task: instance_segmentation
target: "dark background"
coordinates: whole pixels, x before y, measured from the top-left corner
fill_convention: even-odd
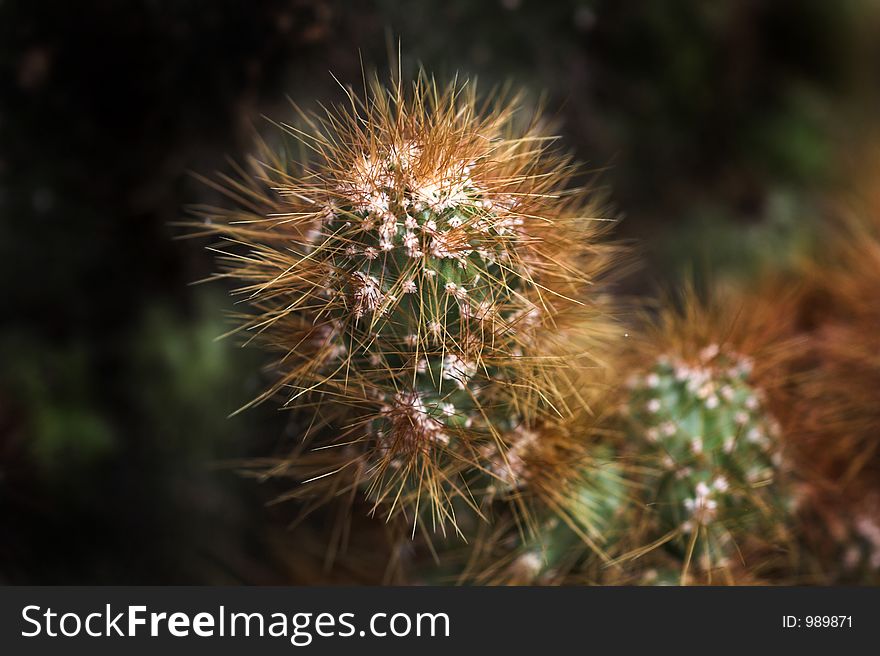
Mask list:
[[[482,89],[508,80],[525,88],[534,103],[543,95],[565,141],[586,164],[598,171],[622,220],[617,235],[638,245],[644,265],[621,284],[630,293],[651,294],[685,274],[744,277],[784,264],[807,247],[834,191],[845,185],[850,153],[874,128],[880,42],[880,3],[869,0],[667,0],[663,2],[606,0],[433,0],[402,2],[144,0],[67,2],[0,0],[0,556],[0,583],[299,583],[380,579],[381,551],[362,563],[362,572],[321,569],[324,519],[320,514],[292,529],[293,504],[266,506],[278,491],[235,473],[235,461],[272,452],[289,419],[268,405],[226,418],[264,386],[261,355],[215,339],[228,327],[223,313],[232,308],[222,284],[192,286],[214,267],[201,242],[175,239],[187,204],[219,200],[187,172],[211,174],[246,156],[254,131],[269,129],[262,116],[290,117],[288,97],[311,109],[342,94],[329,72],[357,87],[364,66],[386,71],[400,39],[404,71],[412,74],[420,63],[444,80],[459,72],[478,77]]]

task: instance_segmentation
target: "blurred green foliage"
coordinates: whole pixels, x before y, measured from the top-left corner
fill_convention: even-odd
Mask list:
[[[26,423],[25,430],[29,437],[25,447],[40,467],[48,471],[65,468],[75,468],[108,454],[115,447],[115,438],[110,427],[96,406],[93,393],[100,391],[93,382],[86,362],[87,354],[81,349],[48,351],[43,344],[14,334],[0,349],[0,357],[4,363],[1,385],[9,399],[21,406]]]

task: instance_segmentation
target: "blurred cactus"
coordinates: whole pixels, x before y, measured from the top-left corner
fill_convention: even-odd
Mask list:
[[[276,366],[280,378],[267,395],[283,393],[287,406],[304,410],[307,442],[288,463],[293,469],[316,463],[303,477],[336,490],[360,488],[389,516],[402,511],[412,522],[425,515],[433,526],[455,523],[452,499],[459,498],[476,507],[474,481],[496,478],[506,484],[517,474],[518,447],[504,435],[527,435],[542,419],[570,414],[571,385],[558,372],[564,364],[593,362],[592,348],[607,332],[596,299],[584,293],[609,263],[613,250],[597,241],[606,226],[592,197],[569,186],[574,164],[554,150],[538,116],[524,117],[517,110],[518,100],[501,95],[479,104],[472,84],[458,84],[441,91],[433,80],[421,75],[409,89],[399,82],[386,89],[375,78],[364,101],[349,90],[350,103],[322,116],[302,116],[306,129],[284,126],[309,154],[296,161],[281,158],[266,145],[255,174],[261,183],[225,181],[227,194],[239,202],[236,211],[204,211],[228,245],[221,256],[228,276],[243,281],[238,293],[253,309],[240,328],[281,354]],[[585,326],[578,341],[564,334],[567,326]]]
[[[622,412],[628,437],[627,449],[645,471],[641,477],[646,518],[643,547],[629,555],[641,557],[660,545],[679,560],[681,582],[687,582],[690,571],[700,578],[718,572],[728,576],[734,571],[756,572],[778,556],[785,557],[790,540],[786,524],[794,501],[782,444],[782,419],[787,417],[783,373],[779,365],[797,345],[792,336],[796,295],[780,293],[772,302],[717,287],[713,302],[703,302],[691,287],[686,286],[680,303],[672,302],[642,322],[628,370],[632,371],[624,393]]]
[[[737,538],[757,529],[763,521],[775,522],[787,502],[780,484],[774,480],[781,458],[778,423],[765,410],[762,391],[751,384],[752,363],[748,358],[719,348],[718,344],[710,344],[701,351],[697,362],[680,360],[675,356],[661,356],[646,374],[633,380],[627,408],[633,439],[641,442],[646,463],[653,471],[645,478],[650,491],[649,504],[656,509],[661,534],[672,530],[677,536],[672,542],[688,562],[694,556],[702,570],[727,566],[737,552]]]

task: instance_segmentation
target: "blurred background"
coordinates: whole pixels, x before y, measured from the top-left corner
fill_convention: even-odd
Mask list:
[[[279,491],[237,474],[233,462],[273,451],[289,420],[270,404],[227,418],[265,386],[261,355],[216,338],[228,328],[223,313],[233,307],[222,284],[191,285],[214,270],[203,242],[176,239],[188,204],[220,201],[188,173],[224,171],[247,154],[255,130],[269,130],[265,116],[284,119],[291,115],[288,97],[307,108],[339,100],[342,92],[329,73],[358,87],[363,65],[386,71],[400,39],[403,71],[413,73],[420,63],[444,80],[459,72],[477,78],[482,89],[510,81],[545,103],[566,143],[600,178],[622,221],[616,234],[637,246],[644,264],[621,284],[627,293],[651,294],[686,275],[742,278],[785,263],[808,245],[836,189],[847,184],[848,157],[876,127],[880,76],[880,3],[873,0],[665,0],[431,0],[394,2],[147,0],[71,2],[0,0],[0,565],[0,582],[24,584],[303,583],[355,579],[354,573],[322,571],[322,517],[291,526],[298,510],[290,504],[268,504]]]

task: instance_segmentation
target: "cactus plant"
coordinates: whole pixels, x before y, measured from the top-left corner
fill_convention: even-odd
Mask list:
[[[700,301],[691,288],[686,289],[683,309],[667,308],[641,329],[645,340],[633,362],[651,363],[637,367],[627,382],[622,408],[631,450],[643,465],[644,504],[653,518],[644,542],[661,545],[680,559],[683,582],[692,569],[703,574],[736,567],[750,556],[747,552],[759,534],[771,551],[782,552],[790,539],[785,526],[793,504],[791,483],[785,479],[788,466],[782,449],[781,426],[772,409],[768,391],[779,397],[775,387],[779,380],[773,366],[787,350],[787,322],[775,319],[787,306],[782,296],[776,308],[720,291],[715,304]],[[754,560],[767,552],[754,545]]]
[[[675,541],[688,559],[696,555],[703,570],[727,566],[736,553],[737,535],[745,535],[756,527],[763,514],[776,519],[780,483],[774,480],[781,458],[778,423],[766,412],[762,391],[750,383],[751,363],[749,359],[711,344],[701,352],[698,362],[689,362],[662,355],[645,375],[634,380],[628,403],[634,439],[640,440],[646,462],[654,470],[648,481],[655,497],[649,502],[655,506],[662,530],[680,533]]]
[[[242,281],[237,293],[252,307],[239,328],[281,354],[275,364],[277,381],[262,399],[277,394],[301,415],[306,440],[287,465],[301,469],[314,486],[335,486],[329,497],[354,488],[365,492],[380,512],[390,516],[401,512],[412,522],[426,517],[433,526],[455,525],[454,498],[476,508],[487,479],[499,479],[497,463],[514,461],[518,454],[503,436],[531,431],[542,420],[572,413],[570,385],[557,373],[564,363],[593,361],[595,345],[606,331],[599,304],[588,288],[609,265],[614,249],[598,240],[607,225],[593,195],[570,186],[574,163],[554,148],[539,116],[522,116],[519,99],[499,94],[480,104],[472,84],[454,84],[443,89],[423,74],[410,87],[397,80],[386,89],[374,78],[364,100],[348,90],[349,102],[321,116],[302,114],[304,128],[284,124],[287,135],[296,138],[309,155],[294,162],[271,147],[246,181],[222,180],[227,194],[238,202],[235,210],[200,210],[226,244],[220,247],[225,276]],[[567,326],[584,326],[580,339],[561,338]]]

